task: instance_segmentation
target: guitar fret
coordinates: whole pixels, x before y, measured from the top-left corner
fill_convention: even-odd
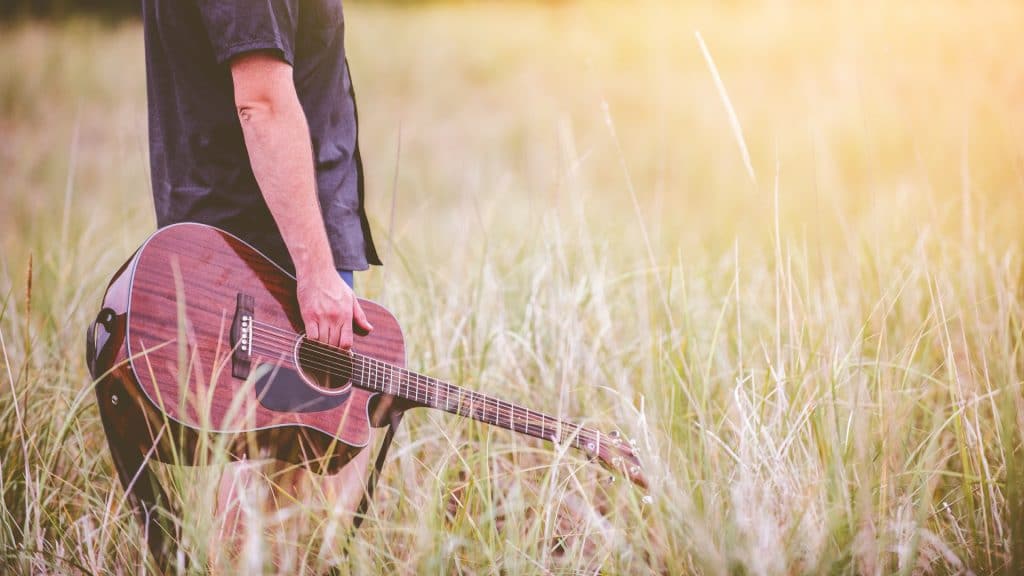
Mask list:
[[[372,390],[405,398],[420,404],[511,430],[557,443],[566,443],[592,453],[599,451],[604,439],[599,432],[586,429],[581,425],[563,422],[559,419],[518,406],[514,403],[493,398],[459,386],[374,359],[353,354],[353,376],[365,381],[365,386]]]

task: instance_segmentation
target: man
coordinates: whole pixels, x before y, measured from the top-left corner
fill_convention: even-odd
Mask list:
[[[352,343],[353,322],[363,330],[372,330],[351,290],[351,272],[379,263],[365,217],[355,102],[345,55],[341,0],[143,0],[149,112],[149,137],[154,202],[159,227],[186,220],[206,223],[231,231],[296,274],[298,301],[308,338],[347,349]],[[244,530],[245,519],[237,502],[243,488],[257,482],[258,466],[233,463],[222,480],[217,505],[229,537]],[[365,450],[321,488],[338,499],[338,505],[351,511],[360,498],[369,452]],[[274,479],[275,489],[293,494],[272,493],[271,502],[297,497],[313,475],[297,472]]]

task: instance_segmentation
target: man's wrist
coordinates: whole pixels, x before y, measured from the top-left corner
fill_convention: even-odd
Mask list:
[[[322,249],[314,251],[300,247],[292,256],[297,276],[302,277],[315,275],[328,272],[334,273],[334,267],[333,256],[330,250],[326,246]]]
[[[336,276],[337,272],[331,262],[320,264],[312,264],[300,267],[296,265],[296,277],[299,279],[314,279],[323,276]]]

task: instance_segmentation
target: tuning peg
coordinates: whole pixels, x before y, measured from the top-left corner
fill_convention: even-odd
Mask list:
[[[616,447],[620,446],[621,442],[621,433],[617,430],[612,430],[608,435],[611,441],[611,444]]]

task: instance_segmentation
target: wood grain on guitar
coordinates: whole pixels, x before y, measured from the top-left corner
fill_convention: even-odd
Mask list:
[[[644,488],[647,483],[633,444],[613,433],[607,434],[405,369],[405,343],[397,319],[380,304],[359,300],[374,330],[370,335],[356,336],[352,350],[346,351],[305,339],[295,296],[295,279],[244,242],[221,230],[200,224],[177,224],[156,232],[112,280],[103,304],[124,320],[124,332],[108,356],[106,370],[120,363],[129,368],[118,371],[153,428],[164,422],[186,441],[201,431],[275,439],[272,445],[293,447],[275,452],[274,457],[303,463],[320,462],[314,470],[335,471],[367,444],[371,427],[384,425],[389,411],[420,407],[433,408],[578,449]],[[244,455],[250,444],[240,441],[232,445],[237,456]]]

